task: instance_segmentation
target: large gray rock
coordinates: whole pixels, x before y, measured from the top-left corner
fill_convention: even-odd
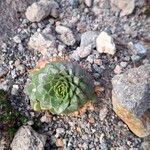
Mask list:
[[[120,103],[131,112],[138,117],[141,117],[145,111],[149,108],[150,108],[150,66],[148,63],[147,65],[139,66],[141,67],[131,69],[124,73],[125,74],[117,75],[115,76],[112,81],[113,87],[113,91]]]
[[[12,150],[44,150],[44,148],[46,141],[46,136],[39,134],[32,129],[31,126],[22,126],[17,132],[11,144],[11,146]]]
[[[38,2],[36,2],[32,4],[32,5],[27,8],[26,13],[25,13],[28,20],[32,22],[39,22],[43,19],[49,16],[50,14],[52,17],[56,17],[54,18],[58,17],[58,10],[59,6],[58,5],[55,1],[51,0],[52,1],[46,0],[41,0]]]
[[[124,73],[120,75],[116,75],[112,80],[113,89],[112,94],[112,98],[113,108],[114,110],[117,114],[129,127],[137,136],[141,137],[148,136],[150,133],[150,64],[146,64],[141,66],[140,67],[131,69]]]

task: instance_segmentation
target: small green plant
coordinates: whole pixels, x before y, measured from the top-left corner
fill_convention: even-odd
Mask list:
[[[31,107],[36,111],[44,110],[48,110],[53,114],[69,113],[73,112],[77,110],[89,101],[91,101],[95,100],[95,95],[93,87],[93,83],[91,78],[90,75],[77,64],[71,63],[64,61],[60,61],[62,62],[51,62],[45,65],[45,67],[41,69],[34,71],[30,73],[30,77],[31,81],[26,85],[25,91],[28,96],[29,96],[31,104]]]

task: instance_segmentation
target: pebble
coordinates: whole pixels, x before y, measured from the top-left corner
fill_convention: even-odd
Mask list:
[[[84,1],[87,6],[90,7],[92,6],[93,0],[86,0]]]
[[[13,85],[11,92],[12,95],[16,95],[19,88],[19,86],[17,85]]]
[[[60,134],[65,132],[64,128],[57,128],[56,130],[56,134]]]
[[[126,62],[122,62],[121,61],[120,66],[124,68],[126,67],[128,63]]]
[[[107,33],[103,31],[103,32],[100,33],[96,40],[96,47],[98,52],[101,53],[107,53],[111,55],[114,55],[116,52],[116,47],[114,41],[113,43],[113,38],[107,34]]]
[[[56,146],[59,147],[64,147],[63,139],[59,138],[57,139],[56,140]]]
[[[24,50],[24,48],[22,44],[18,44],[18,50],[21,52],[25,51]]]
[[[9,80],[5,80],[5,81],[2,82],[1,80],[0,85],[0,89],[1,89],[5,91],[7,91],[9,88],[9,83],[10,85]]]
[[[103,66],[100,66],[100,68],[97,64],[93,64],[93,68],[97,73],[102,74],[102,73],[104,70]]]
[[[112,6],[113,4],[115,8],[116,6],[121,10],[120,17],[128,15],[132,13],[135,7],[135,0],[125,0],[127,1],[121,0],[117,1],[115,0],[111,0]]]
[[[52,118],[49,116],[45,115],[41,117],[40,120],[42,122],[46,122],[47,123],[51,122]]]
[[[80,58],[84,58],[88,56],[89,56],[92,51],[91,45],[86,46],[85,48],[81,47],[77,47],[77,49],[72,53],[70,57],[75,60],[79,60]]]
[[[88,31],[84,32],[81,36],[81,40],[80,47],[85,47],[89,45],[92,45],[92,48],[95,48],[96,46],[96,39],[98,35],[97,32],[91,31]]]
[[[108,111],[107,107],[103,107],[100,111],[99,116],[101,121],[102,121],[106,118]]]
[[[55,29],[58,34],[65,34],[69,32],[72,32],[68,27],[60,25],[57,25]]]
[[[19,36],[17,35],[13,37],[14,42],[17,43],[21,43],[21,40]]]
[[[94,61],[94,55],[89,55],[86,60],[92,64]]]
[[[137,54],[140,54],[138,55],[142,54],[146,54],[147,50],[142,44],[138,43],[137,42],[134,46],[137,52]]]
[[[60,38],[63,43],[69,46],[70,46],[74,45],[76,41],[75,37],[73,33],[69,28],[64,26],[58,25],[58,27],[57,25],[55,29],[58,34],[60,34]]]
[[[31,126],[35,123],[31,120],[26,123]]]
[[[69,0],[70,4],[71,4],[72,8],[77,8],[79,4],[79,0]]]
[[[96,59],[95,58],[94,63],[100,66],[101,64],[102,66],[102,60],[100,59]]]
[[[114,70],[115,75],[116,74],[120,74],[122,71],[122,70],[121,66],[117,65],[116,66]]]
[[[142,58],[140,56],[136,55],[132,55],[131,58],[133,62],[136,62],[140,60]]]

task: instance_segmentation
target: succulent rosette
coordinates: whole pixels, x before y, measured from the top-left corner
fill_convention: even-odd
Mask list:
[[[94,101],[96,96],[95,96],[92,79],[90,75],[77,64],[72,63],[64,61],[59,61],[61,62],[51,62],[46,64],[44,68],[34,71],[30,74],[30,79],[31,79],[29,83],[27,83],[25,90],[27,95],[29,96],[31,104],[31,107],[36,111],[44,110],[48,110],[53,114],[69,113],[73,112],[77,110],[89,101]]]

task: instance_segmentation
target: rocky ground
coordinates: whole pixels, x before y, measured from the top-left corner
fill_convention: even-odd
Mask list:
[[[150,28],[149,7],[148,8],[149,1],[127,0],[127,6],[123,1],[120,3],[114,0],[63,0],[61,1],[57,0],[47,5],[52,8],[48,11],[47,6],[44,6],[43,13],[33,16],[34,12],[31,8],[26,11],[27,7],[32,1],[18,1],[8,2],[0,2],[0,16],[0,32],[2,36],[0,41],[1,45],[0,54],[0,75],[1,83],[0,88],[10,92],[9,99],[13,108],[28,118],[27,124],[35,129],[39,133],[47,136],[47,140],[45,145],[45,149],[85,150],[148,150],[150,143],[150,137],[140,138],[132,133],[127,126],[115,113],[112,108],[112,101],[111,97],[112,87],[111,80],[114,76],[125,72],[131,68],[135,68],[144,64],[148,64],[150,59],[150,53],[149,44],[150,36],[149,32]],[[81,116],[54,116],[48,117],[43,113],[36,113],[31,110],[28,97],[23,92],[26,81],[28,77],[28,71],[33,68],[41,57],[51,57],[53,56],[68,56],[72,61],[76,61],[87,70],[88,70],[93,77],[95,86],[101,87],[97,89],[97,102],[91,107]],[[21,6],[19,11],[14,9],[18,3]],[[6,21],[7,16],[13,20],[8,19],[8,25]],[[3,8],[12,7],[9,11]],[[11,10],[15,15],[10,15]],[[107,41],[106,45],[102,46]]]

